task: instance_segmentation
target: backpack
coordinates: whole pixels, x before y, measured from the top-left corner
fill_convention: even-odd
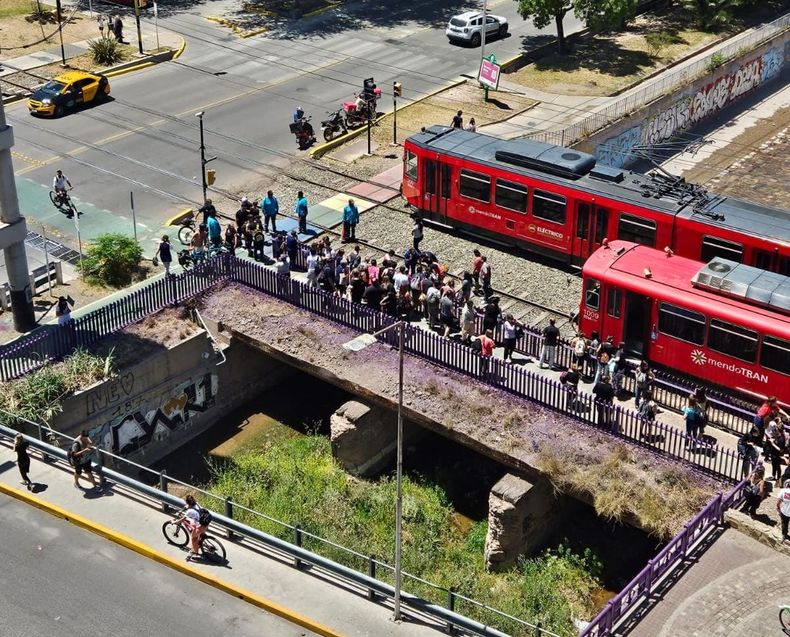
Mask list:
[[[210,524],[213,518],[212,514],[209,510],[205,508],[201,508],[199,512],[199,524],[202,526],[206,526]]]
[[[73,467],[76,467],[78,458],[75,456],[74,445],[78,443],[80,448],[76,451],[82,451],[82,446],[76,438],[69,447],[66,454],[68,463]]]

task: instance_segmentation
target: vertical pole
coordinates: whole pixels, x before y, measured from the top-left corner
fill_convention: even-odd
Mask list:
[[[401,569],[402,535],[402,495],[403,451],[403,422],[402,418],[403,392],[403,374],[404,352],[405,323],[401,320],[398,325],[399,344],[399,381],[397,423],[397,450],[396,473],[396,523],[395,556],[394,617],[394,621],[400,621],[401,617],[400,601],[402,576]]]
[[[92,9],[92,0],[89,0],[89,15],[92,19],[93,16]]]
[[[483,9],[483,15],[481,33],[481,50],[480,63],[482,66],[482,62],[485,56],[486,34],[487,26],[486,19],[487,21],[487,0],[484,0]]]
[[[134,0],[134,8],[136,24],[138,40],[138,49],[141,56],[143,53],[142,38],[141,34],[140,13],[139,0]]]
[[[155,21],[155,28],[156,36],[157,50],[161,49],[160,48],[158,28],[158,7],[156,2],[154,2],[153,5]]]
[[[370,555],[368,559],[368,576],[372,579],[376,579],[376,564],[374,555]],[[368,594],[367,596],[369,601],[375,601],[376,597],[376,592],[372,588],[368,588]]]
[[[397,98],[393,90],[393,143],[397,146]]]
[[[63,41],[62,30],[62,17],[61,0],[56,0],[56,10],[58,26],[58,31],[60,40],[60,44],[62,61],[62,65],[65,66],[66,64],[65,53]]]
[[[202,182],[203,202],[205,203],[207,196],[207,185],[205,165],[206,165],[205,156],[204,131],[203,122],[203,111],[197,114],[199,119],[200,137],[201,172]]]
[[[45,258],[45,262],[47,270],[47,275],[48,291],[51,298],[52,295],[52,289],[50,273],[50,263],[47,244],[46,229],[42,224],[42,233],[44,250]]]
[[[135,242],[138,242],[136,216],[134,204],[133,191],[130,191],[130,203],[131,211],[133,222],[134,236]]]
[[[370,114],[368,111],[367,126],[367,154],[370,155],[372,154],[371,147],[371,119]]]
[[[83,254],[81,240],[81,235],[79,222],[79,218],[80,214],[77,210],[74,215],[74,222],[78,240],[79,260],[79,264],[81,276],[81,280],[84,281]]]

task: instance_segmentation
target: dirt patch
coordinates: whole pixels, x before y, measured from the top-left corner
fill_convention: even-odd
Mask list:
[[[790,181],[790,163],[786,160],[790,149],[790,108],[784,108],[745,131],[725,147],[714,153],[686,176],[689,181],[704,181],[707,188],[720,195],[728,195],[786,209],[788,205],[788,185]],[[732,148],[739,148],[738,159],[733,162]]]
[[[676,533],[722,485],[678,464],[663,459],[641,449],[629,447],[602,432],[461,375],[408,355],[405,362],[404,401],[406,417],[450,437],[523,473],[535,475],[537,469],[550,478],[559,489],[569,491],[594,504],[597,510],[612,518],[630,520],[664,539]],[[242,341],[290,361],[300,361],[306,370],[331,382],[338,382],[373,401],[392,408],[397,399],[397,352],[379,343],[353,354],[341,346],[358,334],[240,285],[219,286],[198,301],[204,315],[221,323]]]
[[[468,81],[459,85],[451,87],[424,100],[404,106],[399,106],[397,113],[397,138],[401,142],[407,137],[419,131],[421,127],[437,124],[451,125],[453,117],[458,110],[462,110],[465,125],[473,117],[478,127],[486,124],[504,121],[533,107],[538,102],[517,93],[501,91],[489,91],[489,102],[484,102],[484,91],[474,81]],[[393,116],[389,114],[378,121],[372,131],[373,153],[381,156],[392,153],[393,131]],[[346,144],[330,153],[330,157],[336,155]],[[351,143],[364,138],[364,133],[361,138],[354,139]]]
[[[552,93],[592,96],[607,96],[684,57],[724,37],[724,35],[700,31],[689,23],[692,16],[683,17],[676,11],[659,14],[648,14],[635,18],[627,30],[619,33],[603,33],[584,38],[576,42],[571,53],[565,55],[551,54],[513,73],[507,75],[507,79],[522,85]]]
[[[42,13],[35,14],[36,2],[29,0],[2,0],[3,8],[0,12],[0,40],[3,44],[0,54],[0,61],[60,46],[57,18],[54,7],[41,3]],[[61,14],[63,22],[63,42],[66,44],[100,37],[96,19],[64,8]],[[12,5],[17,13],[11,14]],[[10,4],[6,14],[6,3]]]

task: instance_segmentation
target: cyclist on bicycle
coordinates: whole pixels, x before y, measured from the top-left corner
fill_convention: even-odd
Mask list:
[[[73,187],[67,177],[63,174],[61,170],[57,170],[55,177],[53,179],[53,189],[58,200],[62,202],[64,200],[64,196],[68,190],[73,189]]]
[[[182,512],[184,523],[187,527],[190,533],[191,543],[191,550],[187,557],[187,561],[197,556],[201,537],[206,532],[211,521],[211,515],[209,511],[201,507],[192,495],[187,495],[185,498],[186,506]]]

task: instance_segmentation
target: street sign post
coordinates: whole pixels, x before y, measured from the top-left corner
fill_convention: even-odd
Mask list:
[[[487,89],[497,90],[498,88],[500,73],[500,66],[497,62],[495,57],[493,54],[481,60],[481,63],[478,77],[478,81]]]

